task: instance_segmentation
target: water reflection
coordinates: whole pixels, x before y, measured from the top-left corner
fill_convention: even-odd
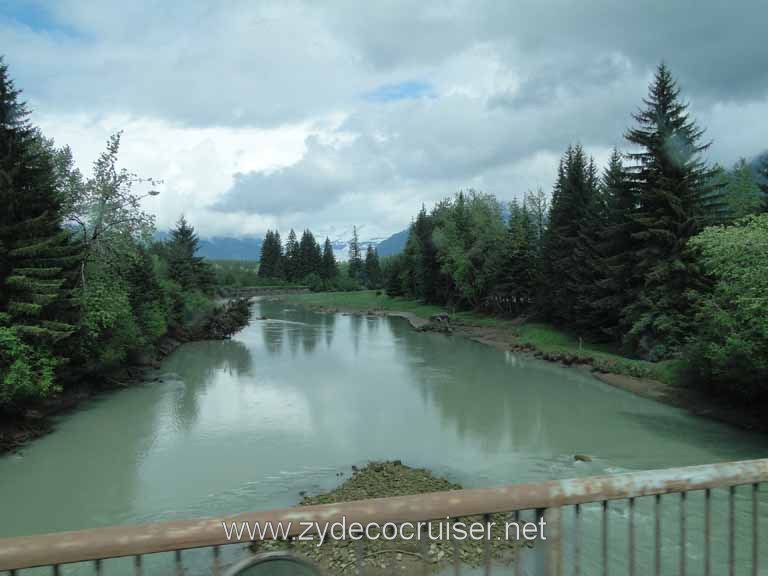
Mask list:
[[[285,324],[281,322],[277,322],[266,320],[257,320],[262,329],[262,338],[265,344],[267,351],[272,355],[281,355],[285,338]]]
[[[326,349],[330,349],[333,342],[333,338],[335,330],[336,319],[337,315],[335,314],[322,314],[322,323],[325,339],[325,343]]]
[[[351,329],[351,333],[354,350],[356,357],[359,353],[360,342],[361,336],[361,332],[364,320],[363,316],[356,314],[352,314],[347,316],[348,317],[349,325]]]
[[[588,374],[490,348],[459,337],[415,332],[403,319],[314,313],[275,302],[257,302],[254,322],[230,341],[185,344],[163,363],[162,380],[109,396],[64,419],[55,433],[31,445],[21,458],[0,458],[0,510],[6,511],[0,533],[9,535],[119,523],[205,516],[295,505],[301,491],[315,492],[336,486],[352,466],[373,459],[398,458],[411,465],[426,467],[470,487],[760,457],[765,454],[763,437],[746,434],[631,395],[595,380]],[[573,453],[591,454],[593,462],[574,462]],[[625,516],[620,505],[614,512],[618,524]]]

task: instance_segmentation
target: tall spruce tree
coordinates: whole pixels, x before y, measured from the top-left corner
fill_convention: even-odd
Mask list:
[[[2,207],[0,218],[0,311],[8,315],[16,330],[38,340],[44,340],[50,343],[63,339],[72,333],[72,289],[79,250],[70,233],[62,227],[62,199],[58,193],[55,160],[39,131],[31,125],[27,108],[19,99],[20,91],[15,89],[4,62],[0,58],[0,203]]]
[[[320,275],[323,280],[330,280],[334,278],[338,275],[338,269],[331,242],[328,237],[326,237],[323,248],[321,270]]]
[[[622,311],[630,303],[631,288],[637,281],[634,271],[633,259],[635,247],[635,242],[632,237],[635,230],[634,214],[637,207],[637,195],[635,189],[628,180],[621,154],[618,150],[614,149],[603,175],[601,184],[605,201],[606,214],[604,227],[599,231],[600,274],[598,278],[594,301],[592,305],[596,322],[594,328],[613,340],[620,341],[626,327],[621,324]]]
[[[377,288],[381,287],[382,281],[382,274],[379,261],[378,254],[373,245],[369,243],[367,248],[364,266],[364,271],[366,285],[370,288]]]
[[[553,193],[543,249],[543,266],[542,285],[539,290],[540,306],[548,319],[558,324],[574,325],[582,311],[584,296],[582,292],[588,279],[583,276],[591,272],[580,268],[588,257],[583,248],[583,233],[588,226],[589,210],[594,208],[594,197],[596,193],[596,177],[593,164],[588,160],[581,145],[568,148],[561,160]]]
[[[349,262],[348,273],[350,277],[358,281],[363,281],[364,269],[362,256],[356,226],[353,226],[353,236],[349,245]]]
[[[279,279],[285,279],[286,274],[285,271],[285,256],[283,252],[283,246],[279,232],[275,230],[272,236],[272,254],[270,257],[272,262],[271,267],[272,278]]]
[[[5,63],[0,58],[0,207],[0,361],[0,404],[20,397],[45,395],[55,388],[54,370],[72,350],[67,341],[74,332],[77,314],[73,290],[79,258],[80,246],[62,226],[61,198],[58,193],[55,160],[39,131],[31,125],[28,111],[10,77]]]
[[[601,233],[606,224],[606,213],[605,198],[599,185],[599,179],[595,162],[590,158],[583,175],[583,179],[585,208],[577,224],[577,232],[572,257],[573,267],[567,274],[568,288],[575,296],[570,324],[577,333],[585,335],[602,335],[600,328],[602,316],[599,310],[595,310],[594,303],[599,293],[599,282],[604,276],[604,271],[600,248]]]
[[[498,271],[492,294],[492,300],[499,311],[508,313],[521,314],[531,305],[535,291],[536,263],[537,226],[526,203],[520,203],[515,199],[510,205],[506,236],[498,253],[499,258]]]
[[[282,262],[283,258],[282,249],[279,233],[276,231],[267,230],[261,252],[258,276],[262,278],[278,279],[283,276],[283,269]]]
[[[765,202],[765,196],[749,165],[743,157],[727,172],[725,183],[721,190],[727,209],[727,217],[725,221],[729,223],[751,214],[757,214],[763,210]]]
[[[284,255],[284,270],[286,279],[290,282],[297,282],[300,278],[300,254],[299,245],[295,231],[291,229],[287,238]]]
[[[210,266],[203,257],[196,256],[199,249],[199,239],[193,227],[187,221],[183,214],[177,222],[176,226],[171,232],[167,243],[168,265],[169,276],[185,290],[199,289],[207,293],[212,292],[215,279]]]
[[[624,311],[624,318],[630,328],[624,339],[630,347],[645,357],[655,359],[666,357],[678,350],[686,335],[690,304],[687,293],[698,277],[694,261],[686,249],[687,240],[699,230],[701,222],[702,202],[714,184],[714,172],[700,157],[710,144],[702,142],[703,132],[689,116],[686,104],[679,100],[680,91],[668,68],[662,63],[657,70],[642,110],[633,115],[638,125],[627,131],[624,137],[641,151],[627,154],[632,163],[628,168],[632,183],[638,191],[638,208],[633,218],[637,228],[633,235],[636,242],[633,257],[636,275],[640,281],[633,292],[631,302]]]
[[[258,276],[261,278],[268,278],[273,277],[273,233],[271,230],[267,230],[261,249],[259,263]]]
[[[310,230],[306,229],[303,233],[299,245],[299,258],[298,271],[299,279],[303,279],[310,274],[320,274],[322,260],[322,256],[320,248]]]
[[[441,273],[437,248],[433,239],[435,224],[434,215],[428,213],[423,205],[411,227],[405,249],[400,274],[404,283],[403,287],[410,295],[431,303],[445,303],[447,299],[447,291],[445,279]]]

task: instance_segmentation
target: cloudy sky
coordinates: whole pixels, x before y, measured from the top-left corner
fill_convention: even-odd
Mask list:
[[[0,0],[0,49],[34,113],[34,121],[60,144],[69,144],[86,174],[111,133],[123,129],[122,165],[141,175],[164,179],[161,196],[148,199],[146,207],[157,215],[159,227],[169,227],[183,211],[203,235],[260,235],[268,228],[310,227],[320,234],[343,235],[356,223],[366,238],[386,236],[405,227],[418,209],[462,188],[475,187],[508,201],[537,186],[550,189],[558,157],[569,143],[580,142],[601,162],[613,146],[623,146],[622,135],[646,91],[653,69],[663,59],[669,64],[712,144],[711,159],[725,163],[768,149],[768,50],[765,40],[768,5],[764,0],[528,0],[256,2],[246,1]]]

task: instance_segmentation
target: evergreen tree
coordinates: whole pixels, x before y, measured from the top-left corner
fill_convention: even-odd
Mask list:
[[[726,180],[722,189],[727,211],[725,222],[729,223],[742,218],[747,215],[759,213],[764,208],[765,200],[764,194],[750,167],[744,158],[741,158],[726,175]]]
[[[547,318],[556,323],[571,325],[580,323],[579,316],[584,313],[584,291],[590,282],[592,269],[581,269],[593,256],[591,246],[587,247],[585,234],[591,224],[589,211],[595,207],[595,196],[597,192],[597,181],[593,162],[588,161],[581,145],[569,148],[561,160],[553,193],[543,248],[543,266],[542,285],[539,290],[541,308]]]
[[[311,274],[315,274],[320,275],[322,260],[322,256],[320,248],[311,232],[308,229],[303,232],[299,245],[298,254],[299,252],[298,275],[299,279],[303,279]]]
[[[62,228],[62,208],[57,186],[55,158],[38,130],[30,124],[26,105],[19,99],[20,91],[16,90],[8,74],[7,67],[0,58],[0,204],[2,208],[0,219],[0,310],[11,319],[17,330],[33,338],[39,338],[51,343],[72,334],[71,316],[73,275],[78,256],[78,247],[72,240],[70,233]]]
[[[279,232],[275,230],[272,235],[271,262],[271,277],[275,279],[285,279],[285,257],[283,253],[283,248],[281,238]]]
[[[405,249],[405,260],[408,269],[406,274],[408,290],[416,297],[427,302],[440,303],[447,301],[447,296],[440,268],[437,249],[434,242],[433,236],[435,225],[435,217],[427,212],[423,204],[421,209],[411,227]]]
[[[259,261],[259,278],[271,278],[278,279],[283,277],[283,247],[280,241],[280,234],[276,231],[268,230],[264,238],[264,242],[261,246],[261,257]]]
[[[286,279],[290,282],[297,282],[300,278],[299,274],[301,270],[299,245],[295,231],[291,228],[286,243],[284,261],[284,270]]]
[[[62,226],[62,207],[57,185],[55,157],[37,129],[30,124],[28,111],[8,74],[8,68],[0,58],[0,338],[0,404],[25,396],[42,396],[55,389],[54,370],[72,350],[67,338],[74,333],[77,313],[73,293],[80,246]]]
[[[321,270],[320,275],[323,280],[330,280],[334,278],[338,275],[338,269],[335,257],[331,243],[328,237],[326,237],[323,249]]]
[[[206,293],[211,292],[215,281],[211,267],[203,258],[196,255],[199,248],[199,239],[193,228],[182,215],[177,222],[176,227],[171,230],[167,248],[168,252],[169,276],[185,290],[199,289]]]
[[[516,200],[510,204],[506,235],[498,253],[500,260],[498,266],[498,273],[495,280],[492,299],[497,310],[517,314],[523,313],[533,301],[535,292],[536,266],[537,225],[532,216],[526,203],[521,204]]]
[[[606,213],[604,227],[599,231],[600,275],[597,280],[597,287],[593,304],[594,316],[596,320],[594,328],[615,340],[620,340],[627,328],[621,324],[621,313],[629,303],[631,288],[637,281],[634,271],[633,259],[635,243],[632,237],[636,227],[633,219],[637,204],[637,193],[628,180],[621,154],[615,148],[603,175],[602,184]]]
[[[599,179],[594,161],[590,158],[584,174],[585,209],[578,223],[578,230],[572,257],[573,266],[568,275],[569,290],[576,295],[570,324],[580,334],[602,335],[600,328],[602,317],[600,311],[595,309],[594,303],[599,294],[599,282],[605,275],[600,249],[601,235],[606,225],[606,213],[605,198],[599,185]]]
[[[355,225],[353,228],[353,236],[349,246],[349,262],[348,273],[350,277],[358,281],[361,281],[364,273],[364,268],[363,261],[359,244],[358,234]]]
[[[384,259],[383,273],[385,290],[387,295],[393,297],[400,297],[405,295],[403,288],[403,276],[405,272],[405,257],[403,253],[399,253],[388,257]]]
[[[369,288],[380,288],[382,281],[382,275],[377,251],[372,244],[368,244],[365,261],[364,270],[365,279],[366,283]]]
[[[700,229],[702,201],[713,185],[714,170],[706,166],[700,155],[710,144],[701,142],[703,132],[687,114],[687,105],[679,101],[679,89],[666,66],[662,63],[657,70],[643,109],[634,115],[637,125],[625,134],[626,139],[641,150],[627,155],[634,162],[629,168],[632,182],[638,191],[638,208],[633,219],[638,229],[632,236],[637,242],[633,257],[637,277],[642,280],[632,294],[631,303],[624,311],[625,320],[631,327],[624,340],[645,357],[655,359],[668,356],[677,350],[686,335],[690,304],[687,295],[697,276],[695,264],[686,251],[687,240]]]
[[[275,272],[276,258],[279,254],[275,249],[275,235],[271,230],[267,230],[261,249],[259,264],[258,275],[261,278],[275,278]]]

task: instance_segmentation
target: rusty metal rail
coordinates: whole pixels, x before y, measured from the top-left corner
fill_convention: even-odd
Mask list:
[[[730,574],[736,574],[735,486],[751,486],[751,542],[738,544],[750,547],[750,574],[759,575],[760,552],[759,505],[760,484],[768,481],[768,459],[756,460],[506,486],[496,488],[472,489],[335,504],[263,511],[213,518],[113,527],[21,537],[0,540],[0,570],[16,575],[22,569],[49,565],[57,575],[60,565],[93,561],[97,574],[104,573],[103,560],[132,556],[136,575],[142,574],[142,557],[153,554],[174,551],[177,565],[181,566],[181,551],[209,547],[212,551],[212,572],[217,575],[220,570],[219,548],[239,542],[225,535],[222,523],[292,523],[288,536],[299,536],[303,522],[338,522],[370,524],[441,521],[476,516],[488,518],[490,514],[532,510],[547,522],[547,541],[535,544],[539,559],[533,565],[535,574],[560,575],[564,573],[562,509],[572,507],[574,516],[573,545],[568,556],[568,573],[581,574],[582,517],[584,505],[595,503],[602,506],[601,550],[604,575],[609,571],[609,500],[627,501],[627,553],[629,574],[637,574],[635,506],[637,499],[650,497],[654,502],[654,573],[661,574],[661,495],[679,494],[679,574],[686,574],[687,494],[698,490],[704,494],[704,562],[706,575],[713,574],[710,561],[712,521],[711,492],[716,489],[728,490],[728,558]],[[641,566],[640,574],[651,573],[651,566]],[[486,556],[486,574],[491,572],[491,560]],[[521,562],[517,561],[516,573],[522,574]],[[247,533],[241,542],[250,542]]]

